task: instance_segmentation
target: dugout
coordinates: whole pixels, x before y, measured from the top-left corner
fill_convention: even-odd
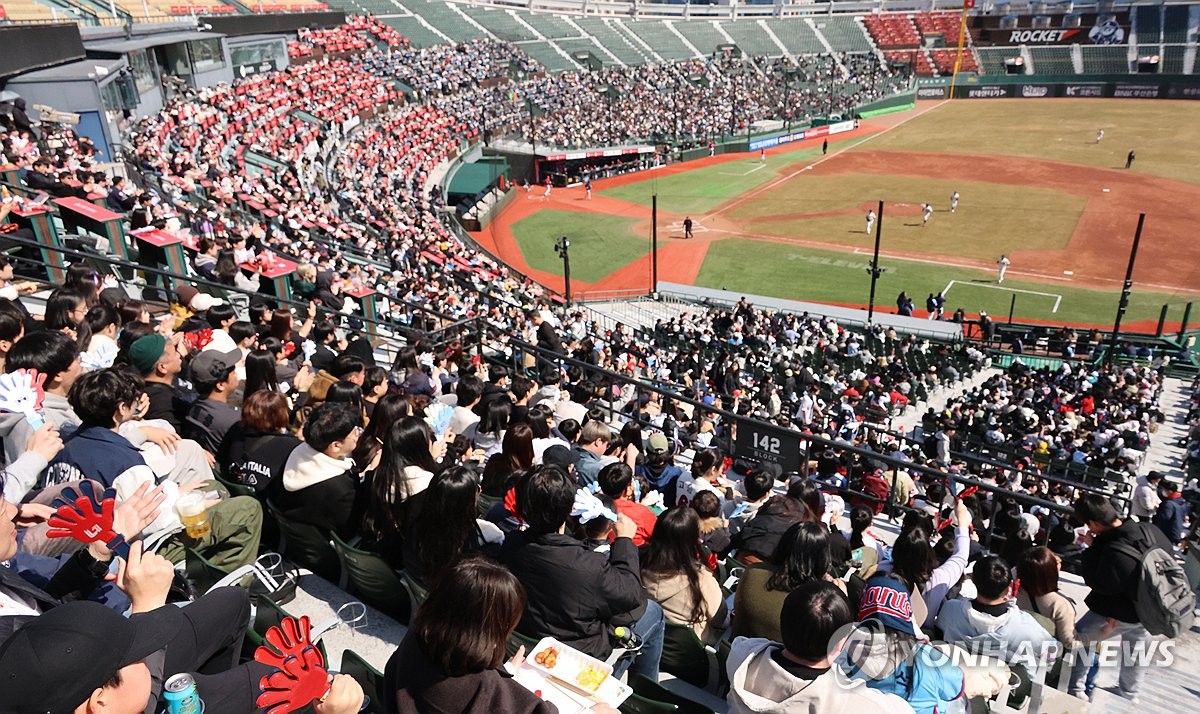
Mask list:
[[[549,177],[555,186],[566,186],[583,182],[586,178],[599,179],[652,168],[660,155],[655,147],[650,145],[631,146],[542,154],[538,155],[539,174],[542,178]]]

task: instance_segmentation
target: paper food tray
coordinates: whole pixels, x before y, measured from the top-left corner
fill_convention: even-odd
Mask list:
[[[545,637],[526,656],[525,664],[541,674],[554,684],[561,686],[575,694],[582,695],[595,702],[600,702],[616,708],[630,696],[632,690],[613,676],[610,665],[563,644],[552,637]],[[538,662],[539,657],[552,650],[556,653],[553,663]],[[582,677],[586,673],[592,673],[592,678]]]

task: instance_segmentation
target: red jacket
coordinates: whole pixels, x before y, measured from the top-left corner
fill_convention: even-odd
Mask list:
[[[632,539],[634,545],[639,547],[648,541],[653,531],[657,518],[649,508],[637,502],[622,498],[614,501],[618,514],[626,515],[636,523],[638,529]]]

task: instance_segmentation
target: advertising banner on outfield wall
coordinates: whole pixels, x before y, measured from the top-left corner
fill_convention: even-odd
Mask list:
[[[1055,96],[1055,87],[1051,85],[1020,85],[1015,95],[1021,98],[1051,98]]]
[[[1005,98],[1012,97],[1017,85],[994,85],[992,86],[960,86],[955,89],[956,98],[986,99]]]
[[[1200,86],[1194,85],[1185,85],[1177,83],[1173,83],[1169,85],[1168,98],[1175,99],[1200,99]]]
[[[1117,84],[1115,87],[1111,96],[1115,98],[1158,98],[1162,96],[1162,87],[1159,85],[1147,85]]]
[[[1067,84],[1059,86],[1063,97],[1098,98],[1105,96],[1105,84]]]
[[[814,128],[753,140],[749,144],[748,151],[756,151],[807,139],[819,138],[824,136],[842,133],[855,129],[859,123],[855,120],[848,120]]]
[[[934,86],[932,87],[919,87],[917,90],[917,99],[944,99],[948,96],[949,86]]]
[[[1085,13],[1049,16],[1029,15],[1008,16],[996,15],[985,15],[972,18],[972,25],[976,35],[975,44],[980,46],[1001,45],[1037,45],[1082,44],[1115,45],[1125,44],[1131,33],[1130,17],[1128,12],[1110,13]],[[1055,26],[1045,26],[1046,19]]]

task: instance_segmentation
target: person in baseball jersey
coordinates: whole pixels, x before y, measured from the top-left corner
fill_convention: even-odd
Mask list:
[[[952,194],[950,201],[951,212],[954,213],[956,210],[959,200],[960,196],[959,192],[955,191]]]
[[[1095,143],[1099,144],[1104,136],[1104,130],[1101,128],[1097,130],[1096,136]]]
[[[589,176],[585,181],[584,187],[586,192],[586,199],[591,201],[592,197],[592,182]]]
[[[927,203],[923,203],[922,206],[922,226],[926,225],[933,212],[932,204]]]
[[[998,284],[1003,282],[1005,274],[1010,262],[1006,255],[1002,254],[997,262],[998,270]]]
[[[876,214],[873,210],[869,210],[866,216],[866,234],[870,235],[874,228],[875,222],[877,218]]]
[[[550,197],[552,188],[552,182],[551,177],[547,176],[544,181],[545,189],[543,196],[544,199]]]

